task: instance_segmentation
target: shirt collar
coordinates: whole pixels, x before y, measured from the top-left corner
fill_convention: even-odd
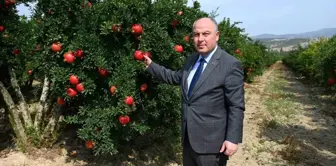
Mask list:
[[[210,53],[209,55],[208,55],[204,58],[207,64],[209,62],[214,53],[217,49],[218,45],[216,45],[215,49],[211,52]],[[199,55],[198,61],[202,58],[202,57],[203,56]]]

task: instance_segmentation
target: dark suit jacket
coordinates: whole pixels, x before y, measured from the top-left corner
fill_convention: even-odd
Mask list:
[[[152,62],[147,69],[147,71],[157,78],[169,84],[180,85],[182,92],[182,145],[184,141],[186,127],[187,127],[188,135],[192,148],[199,153],[219,153],[221,146],[225,140],[235,143],[242,143],[242,132],[245,106],[244,95],[244,75],[241,63],[234,57],[218,47],[216,51],[213,55],[196,84],[190,97],[187,94],[188,90],[187,79],[189,73],[196,62],[198,55],[194,55],[188,56],[184,67],[177,71],[173,71],[157,64]]]

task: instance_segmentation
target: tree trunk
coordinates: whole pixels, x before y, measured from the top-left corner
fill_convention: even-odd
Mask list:
[[[12,98],[2,82],[0,80],[0,91],[7,106],[9,111],[9,117],[11,125],[16,135],[18,140],[20,140],[20,144],[21,143],[25,145],[27,142],[27,137],[26,133],[19,116],[20,112],[19,111],[16,107],[14,103]]]
[[[63,120],[63,115],[62,117],[59,109],[61,108],[56,104],[54,104],[54,106],[52,110],[51,111],[52,115],[50,119],[49,118],[49,122],[45,128],[43,133],[42,136],[41,134],[42,138],[46,138],[47,137],[51,134],[53,134],[54,131],[57,124]]]
[[[5,108],[0,108],[0,135],[5,135],[9,132],[10,128],[10,125],[7,123],[9,123],[8,118],[6,114],[6,112]],[[1,141],[1,137],[0,139]]]
[[[42,141],[50,136],[54,136],[56,131],[58,132],[57,128],[59,123],[64,120],[62,115],[61,117],[60,107],[54,100],[51,96],[50,91],[50,82],[48,76],[45,77],[41,95],[38,107],[36,108],[33,107],[32,109],[36,109],[36,115],[33,120],[28,106],[19,86],[15,73],[14,69],[9,69],[10,81],[18,100],[16,104],[12,97],[6,88],[4,84],[0,81],[0,92],[7,106],[9,113],[9,118],[11,126],[15,133],[16,137],[17,143],[21,144],[21,146],[25,147],[29,146],[29,137],[37,134],[38,138]],[[44,126],[44,122],[49,123]]]
[[[49,81],[48,77],[45,77],[42,92],[40,99],[38,110],[37,110],[34,123],[34,126],[37,132],[39,132],[40,131],[42,116],[44,112],[47,112],[47,108],[49,107],[46,107],[47,103],[46,102],[48,96],[49,90]]]
[[[19,110],[21,111],[24,123],[26,128],[32,127],[32,121],[30,113],[28,111],[28,107],[23,95],[21,92],[20,86],[19,86],[14,69],[10,68],[9,71],[10,78],[12,87],[13,87],[16,94],[19,99]]]

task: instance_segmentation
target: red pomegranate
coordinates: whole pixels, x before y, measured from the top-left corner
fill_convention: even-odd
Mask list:
[[[57,102],[59,105],[63,105],[65,102],[64,98],[58,97]]]
[[[141,25],[139,24],[134,24],[132,27],[132,33],[138,35],[142,34],[143,33],[143,29]]]
[[[142,61],[144,58],[143,52],[140,50],[136,50],[134,53],[134,58],[137,60]]]
[[[335,78],[329,78],[328,81],[328,85],[332,86],[336,83]]]
[[[62,46],[61,43],[57,42],[53,43],[51,46],[51,50],[54,52],[60,52],[62,50]]]
[[[71,97],[73,97],[77,95],[77,93],[74,89],[70,88],[68,88],[67,91],[67,95]]]
[[[127,96],[125,100],[125,103],[130,106],[132,106],[134,104],[134,100],[132,96]]]
[[[140,89],[142,92],[146,91],[146,90],[148,87],[149,86],[145,83],[143,83],[140,88]]]
[[[71,75],[69,78],[69,82],[73,85],[77,85],[79,82],[79,80],[77,76],[75,75]]]
[[[175,45],[174,48],[176,52],[182,53],[183,51],[183,46],[179,45]]]
[[[111,94],[114,95],[115,95],[116,91],[116,86],[111,86],[110,89]]]
[[[64,54],[64,61],[68,63],[73,63],[75,59],[75,57],[72,52],[68,52]]]
[[[119,117],[119,121],[123,126],[127,126],[125,125],[130,122],[130,119],[128,115],[123,115],[125,116],[122,115],[120,116]]]
[[[84,84],[82,83],[80,83],[76,85],[76,90],[79,92],[83,92],[85,88],[84,89]]]
[[[95,144],[94,141],[89,140],[85,142],[85,147],[88,149],[93,149]]]

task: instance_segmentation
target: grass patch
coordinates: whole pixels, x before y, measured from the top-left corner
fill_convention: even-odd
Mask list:
[[[296,122],[297,122],[296,116],[299,112],[300,108],[297,102],[297,95],[295,91],[289,91],[284,89],[291,89],[292,84],[290,84],[283,70],[279,69],[280,70],[274,70],[269,78],[270,79],[265,87],[264,92],[264,98],[263,103],[265,107],[266,111],[266,115],[263,120],[263,131],[262,133],[266,135],[266,139],[263,139],[259,142],[263,148],[259,149],[261,152],[271,153],[275,156],[274,160],[282,161],[277,157],[279,157],[287,161],[290,166],[297,161],[297,155],[298,151],[296,143],[293,143],[294,137],[285,137],[288,133],[283,129],[287,126]]]
[[[289,86],[290,86],[284,75],[283,71],[279,70],[275,70],[274,72],[273,70],[273,75],[274,75],[268,83],[265,88],[265,99],[263,104],[267,107],[265,108],[272,118],[267,125],[273,128],[276,124],[281,123],[290,122],[288,121],[293,121],[298,110],[298,107],[295,101],[295,92],[285,92],[283,89]]]

